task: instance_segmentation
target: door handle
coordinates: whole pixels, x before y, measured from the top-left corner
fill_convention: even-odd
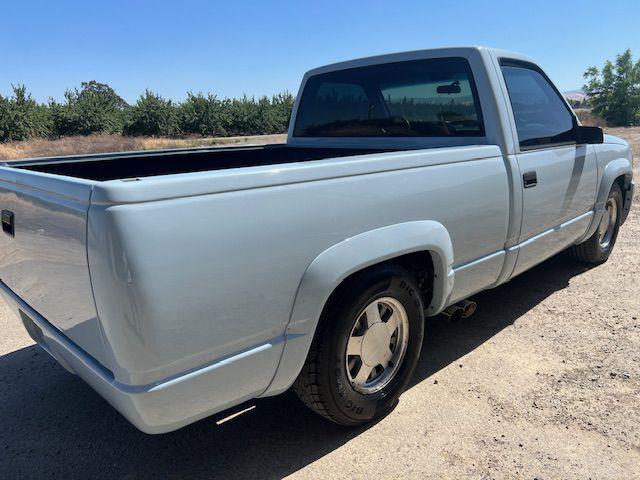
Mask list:
[[[523,173],[523,178],[524,188],[529,188],[533,187],[537,185],[537,175],[536,171],[531,171]]]
[[[2,230],[11,236],[14,236],[15,232],[14,225],[14,215],[12,211],[6,210],[2,210],[1,214]]]

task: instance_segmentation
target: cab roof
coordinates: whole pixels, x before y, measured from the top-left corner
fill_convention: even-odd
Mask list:
[[[489,47],[479,46],[456,46],[452,47],[444,47],[428,49],[423,49],[385,54],[360,58],[329,64],[309,70],[305,75],[305,79],[311,76],[327,72],[372,65],[428,58],[448,57],[451,56],[468,57],[472,55],[485,53],[498,58],[505,57],[534,63],[533,60],[519,53]]]

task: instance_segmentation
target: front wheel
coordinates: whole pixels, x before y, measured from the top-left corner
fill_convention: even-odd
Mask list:
[[[571,247],[571,254],[577,259],[583,262],[593,264],[605,263],[612,251],[616,241],[620,224],[621,216],[623,205],[622,196],[622,192],[618,184],[614,183],[607,199],[602,218],[595,232],[589,239],[582,243]]]
[[[403,269],[393,266],[386,266],[368,271],[349,282],[348,289],[344,287],[323,315],[306,362],[294,386],[294,391],[309,408],[338,424],[347,425],[359,425],[384,415],[391,410],[406,387],[418,361],[424,334],[423,307],[420,290],[411,276]]]

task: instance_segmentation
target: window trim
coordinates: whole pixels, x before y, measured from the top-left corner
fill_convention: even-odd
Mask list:
[[[487,136],[480,99],[473,70],[468,58],[457,56],[447,56],[445,57],[437,57],[395,61],[355,67],[330,71],[311,76],[306,80],[301,97],[296,109],[295,116],[295,121],[292,132],[292,137],[300,139],[319,139],[323,138],[338,139],[354,138],[363,139],[420,139],[474,138],[485,137]],[[296,133],[298,126],[300,108],[305,99],[305,94],[308,93],[307,86],[313,77],[328,75],[339,72],[347,72],[353,70],[361,70],[372,67],[383,65],[394,65],[421,62],[434,62],[443,60],[457,60],[463,62],[465,70],[468,75],[474,105],[479,125],[479,129],[477,133],[450,136],[444,135],[406,135],[346,136],[301,135]]]
[[[578,123],[577,118],[556,86],[539,66],[531,62],[507,57],[499,58],[500,71],[507,93],[509,100],[509,105],[511,109],[512,123],[517,138],[520,151],[526,151],[560,147],[562,146],[577,145],[577,136],[574,140],[568,141],[549,142],[532,145],[523,145],[519,137],[515,120],[515,114],[513,110],[513,105],[504,73],[501,67],[512,67],[532,70],[540,74],[546,82],[550,85],[552,89],[559,98],[572,119],[572,132],[576,135]]]

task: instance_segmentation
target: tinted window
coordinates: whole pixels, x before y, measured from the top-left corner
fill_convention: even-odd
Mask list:
[[[364,136],[387,137],[410,136],[414,137],[433,136],[476,136],[484,134],[479,104],[470,68],[466,60],[458,58],[408,61],[343,70],[314,76],[307,81],[298,110],[293,136],[320,137],[360,137]]]
[[[555,89],[542,72],[535,67],[517,63],[503,62],[501,67],[508,91],[514,115],[519,142],[522,147],[569,142],[575,140],[573,116]]]

